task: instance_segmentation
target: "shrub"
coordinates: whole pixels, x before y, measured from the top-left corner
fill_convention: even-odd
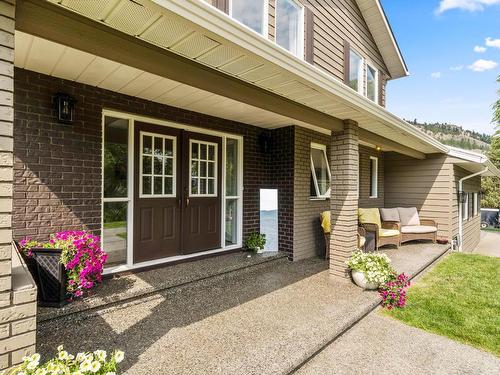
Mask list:
[[[100,237],[84,231],[64,231],[51,235],[49,242],[41,243],[27,238],[19,243],[28,257],[32,256],[31,248],[38,247],[53,249],[61,249],[61,262],[64,266],[66,270],[68,278],[68,286],[67,290],[72,296],[77,297],[82,296],[84,290],[91,289],[98,282],[102,281],[103,268],[108,256],[101,248],[100,243]]]
[[[252,232],[246,239],[244,244],[247,249],[251,251],[257,251],[264,248],[266,242],[266,238],[265,234],[261,234],[256,232]]]
[[[357,250],[346,263],[351,270],[362,272],[366,278],[367,282],[379,285],[388,281],[394,276],[395,272],[391,264],[391,261],[387,255],[382,253],[365,253]]]
[[[124,360],[124,353],[121,351],[115,351],[109,357],[105,350],[97,350],[92,353],[90,352],[79,353],[75,356],[65,351],[63,346],[59,346],[57,356],[41,365],[40,362],[41,356],[37,353],[23,358],[23,363],[9,371],[5,374],[12,375],[35,375],[58,374],[79,374],[114,375],[118,374],[118,364]]]
[[[406,303],[407,297],[406,290],[410,285],[409,277],[402,273],[382,285],[379,290],[379,293],[382,298],[382,306],[390,310],[394,308],[404,308]]]

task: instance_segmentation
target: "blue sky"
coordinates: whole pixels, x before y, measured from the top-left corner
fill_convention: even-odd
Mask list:
[[[497,99],[496,89],[500,87],[495,80],[500,73],[500,0],[381,0],[410,72],[410,76],[389,82],[388,89],[387,108],[401,117],[430,122],[438,121],[458,124],[468,129],[489,133],[493,132],[491,104]]]

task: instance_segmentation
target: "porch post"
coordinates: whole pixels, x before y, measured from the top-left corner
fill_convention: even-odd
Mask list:
[[[36,311],[36,288],[15,290],[16,278],[12,274],[12,229],[11,225],[13,190],[13,134],[14,112],[14,42],[15,20],[15,0],[0,0],[0,369],[4,369],[21,362],[24,355],[32,353],[35,349]]]
[[[335,277],[344,278],[348,277],[346,261],[357,248],[357,225],[359,162],[358,128],[358,124],[351,120],[345,120],[343,131],[332,132],[331,139],[331,198],[330,202],[331,208],[330,263],[330,274]]]

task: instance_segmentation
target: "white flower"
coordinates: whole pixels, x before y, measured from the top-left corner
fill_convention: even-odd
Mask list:
[[[81,363],[81,362],[85,361],[86,357],[86,354],[81,352],[76,355],[76,360]]]
[[[58,359],[62,361],[63,361],[67,360],[69,356],[68,352],[67,352],[63,350],[64,351],[59,351],[58,355]]]
[[[39,368],[35,371],[35,375],[47,375],[48,371],[46,369],[42,368]]]
[[[39,362],[41,357],[39,353],[34,353],[31,357],[31,361]]]
[[[63,345],[59,345],[57,348],[57,351],[60,352],[63,350]]]
[[[106,360],[107,355],[106,351],[102,350],[98,350],[94,351],[94,353],[95,357],[101,362],[105,362]]]
[[[85,372],[90,371],[92,362],[86,359],[86,360],[81,363],[80,366],[80,371]]]
[[[94,373],[98,372],[101,367],[101,363],[97,361],[95,361],[91,363],[91,366],[90,371]]]
[[[114,372],[108,372],[104,375],[116,375],[116,373]]]
[[[116,363],[119,363],[123,361],[124,359],[124,353],[125,352],[117,350],[119,351],[116,351],[114,356],[115,358]]]

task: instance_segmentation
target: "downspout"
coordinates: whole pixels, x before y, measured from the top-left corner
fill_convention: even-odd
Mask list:
[[[462,253],[463,239],[463,229],[462,208],[462,204],[459,198],[459,213],[458,217],[459,225],[459,246],[458,251]],[[464,177],[459,180],[459,187],[458,185],[459,196],[460,198],[460,195],[463,191],[463,181],[483,174],[488,171],[488,167],[485,167],[484,170],[480,171]]]

